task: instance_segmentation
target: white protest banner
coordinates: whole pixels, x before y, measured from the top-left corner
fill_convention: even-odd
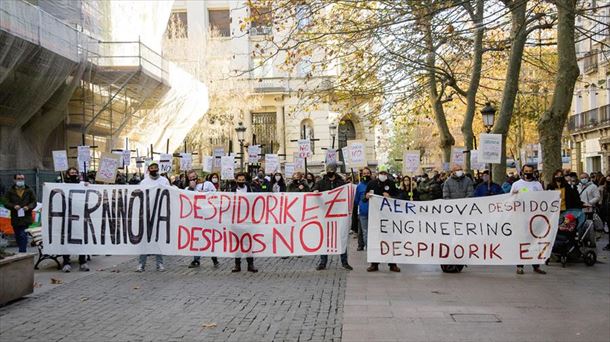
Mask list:
[[[235,169],[235,157],[232,155],[228,156],[222,156],[221,159],[221,175],[220,175],[222,180],[232,180],[234,179]]]
[[[298,153],[299,157],[304,158],[310,158],[312,155],[310,139],[301,139],[297,141],[298,145]]]
[[[419,170],[420,166],[420,150],[410,150],[403,153],[402,171],[403,175],[414,174]]]
[[[369,262],[421,264],[500,265],[542,264],[550,255],[557,231],[560,209],[560,191],[530,192],[454,200],[442,200],[413,202],[375,196],[371,200],[369,206],[369,221],[367,257]]]
[[[481,134],[480,139],[478,161],[484,163],[498,164],[501,162],[502,150],[502,134]]]
[[[214,159],[216,159],[212,156],[204,156],[202,162],[202,168],[203,172],[208,173],[212,173],[214,168]]]
[[[62,171],[66,171],[69,167],[67,152],[68,151],[62,150],[54,150],[52,152],[54,167],[54,171],[58,172]]]
[[[119,167],[122,167],[123,163],[123,150],[112,150],[111,153],[119,156]]]
[[[325,163],[326,165],[333,164],[337,164],[338,162],[338,151],[335,149],[327,149],[326,152],[325,159]]]
[[[293,177],[295,171],[295,167],[294,163],[285,163],[284,166],[284,178],[288,179]]]
[[[476,170],[481,170],[486,168],[486,167],[485,163],[481,163],[478,159],[479,150],[471,150],[470,153],[471,169]]]
[[[131,150],[125,149],[127,150],[122,150],[122,166],[127,167],[129,167],[131,164]]]
[[[137,185],[88,185],[53,183],[45,183],[43,193],[42,229],[45,252],[51,254],[131,255],[148,254],[212,256],[225,257],[259,257],[340,254],[346,250],[351,219],[349,204],[353,202],[349,184],[327,192],[313,193],[228,193],[224,192],[204,193],[182,190],[175,187],[156,186],[147,188]]]
[[[247,150],[248,154],[248,163],[253,164],[257,163],[260,161],[260,157],[261,151],[260,145],[250,145]]]
[[[214,165],[213,169],[216,170],[220,170],[221,166],[221,162],[220,157],[224,156],[225,154],[225,150],[223,146],[216,146],[218,147],[214,147],[213,150],[212,156],[214,157]]]
[[[118,167],[122,167],[121,166],[122,155],[118,155],[114,153],[110,153],[102,152],[100,156],[99,165],[95,178],[96,182],[101,182],[114,184],[116,179],[116,174]]]
[[[348,142],[348,148],[349,158],[346,159],[349,160],[349,164],[350,168],[356,168],[363,167],[367,166],[366,153],[366,146],[364,141],[360,140],[353,140]]]
[[[455,147],[455,146],[451,148],[451,156],[450,161],[451,165],[450,167],[451,169],[454,165],[458,165],[462,167],[463,167],[465,162],[465,158],[464,154],[465,148],[463,147]]]
[[[305,158],[300,157],[300,153],[299,152],[295,152],[293,155],[294,169],[295,173],[296,171],[301,172],[305,172]]]
[[[350,147],[346,146],[341,149],[343,158],[343,162],[346,168],[350,167],[349,154],[349,148]]]
[[[192,155],[191,153],[180,153],[180,170],[183,171],[187,171],[192,169],[193,160]]]
[[[280,167],[279,158],[277,154],[266,154],[265,157],[265,174],[272,174],[280,171]]]
[[[172,167],[173,155],[168,153],[161,153],[159,158],[159,172],[160,174],[167,173],[171,173],[172,171]]]
[[[82,146],[77,146],[77,161],[78,167],[80,172],[85,172],[90,168],[91,156],[91,151],[90,146],[86,146],[80,145]]]

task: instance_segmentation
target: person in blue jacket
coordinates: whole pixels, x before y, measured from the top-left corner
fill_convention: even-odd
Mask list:
[[[472,197],[480,197],[504,194],[504,192],[501,186],[491,180],[490,174],[489,170],[485,170],[482,175],[482,181],[475,189]]]
[[[372,176],[372,172],[368,167],[364,167],[361,171],[361,178],[359,183],[356,188],[354,200],[354,210],[358,210],[358,216],[360,224],[358,233],[359,243],[358,250],[363,250],[367,245],[368,223],[368,201],[364,202],[361,200],[365,197],[367,185],[370,181]]]

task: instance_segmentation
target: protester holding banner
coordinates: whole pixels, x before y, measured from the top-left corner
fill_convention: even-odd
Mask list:
[[[420,201],[426,201],[438,199],[442,198],[442,182],[440,179],[441,175],[437,172],[432,178],[428,178],[428,174],[424,173],[421,180],[417,186],[418,190],[418,196]]]
[[[148,176],[141,181],[140,185],[145,186],[170,186],[169,180],[165,177],[160,176],[159,171],[159,164],[152,162],[148,167]],[[139,264],[135,272],[144,272],[148,255],[144,254],[139,256]],[[163,263],[163,256],[159,254],[155,254],[156,263],[157,271],[165,271]]]
[[[276,172],[273,177],[270,184],[271,184],[271,192],[277,193],[280,192],[286,192],[286,184],[282,174],[280,172]]]
[[[197,189],[200,184],[197,184],[198,177],[196,171],[192,170],[187,173],[188,185],[187,190],[194,191],[199,191]],[[199,192],[213,192],[217,191],[217,189],[212,182],[206,181],[204,184],[203,189]],[[194,256],[192,261],[187,268],[195,268],[200,266],[200,262],[201,256]],[[219,264],[217,257],[212,257],[213,266],[216,268],[220,265]],[[216,179],[218,179],[218,175],[216,175]],[[209,183],[206,187],[205,184],[206,183]]]
[[[568,209],[582,209],[582,204],[577,190],[569,185],[566,180],[561,169],[557,169],[554,174],[553,181],[547,185],[547,190],[555,190],[560,191],[561,201],[561,211],[564,211]]]
[[[415,182],[413,182],[411,176],[405,175],[402,179],[401,183],[399,185],[399,191],[398,198],[402,200],[415,201],[419,201],[419,196],[418,189],[414,185]]]
[[[88,185],[88,182],[81,182],[78,169],[74,167],[70,167],[66,172],[66,177],[63,183],[76,184],[81,184]],[[71,271],[71,264],[70,255],[62,255],[63,263],[62,267],[62,271],[67,273]],[[79,267],[80,271],[89,271],[89,268],[87,264],[87,255],[78,255],[79,263]]]
[[[309,189],[313,189],[313,186],[314,188],[316,182],[314,174],[310,172],[309,171],[306,175],[305,179],[306,183],[309,188]]]
[[[232,184],[231,192],[241,193],[245,193],[252,192],[251,186],[247,182],[247,177],[245,173],[241,172],[236,175],[236,182]],[[256,273],[259,271],[254,266],[254,257],[246,257],[247,265],[248,263],[247,270],[249,272]],[[232,271],[234,273],[241,271],[241,258],[237,257],[235,260],[235,266]]]
[[[357,250],[360,251],[364,250],[367,246],[368,224],[368,201],[362,201],[365,197],[367,187],[371,180],[372,176],[372,172],[369,167],[364,167],[361,171],[360,181],[356,188],[354,200],[354,211],[358,212],[359,227],[358,232],[358,245]]]
[[[219,191],[220,187],[219,179],[219,175],[216,173],[211,173],[211,174],[207,176],[206,180],[202,183],[197,184],[196,191],[201,192],[210,192]]]
[[[539,191],[543,191],[543,187],[541,183],[535,180],[534,175],[534,167],[531,165],[524,165],[522,169],[522,178],[515,182],[513,184],[511,188],[511,194],[517,194],[521,192]],[[540,268],[540,265],[532,265],[534,272],[541,274],[546,274],[546,272]],[[516,273],[520,275],[524,274],[523,265],[517,265],[517,269]],[[527,230],[527,227],[522,228]]]
[[[482,182],[478,184],[474,192],[473,197],[477,197],[490,196],[495,195],[504,194],[502,187],[498,184],[492,181],[490,175],[490,170],[484,170],[481,176]]]
[[[326,166],[326,173],[322,179],[314,185],[312,190],[315,192],[319,192],[328,191],[337,188],[346,184],[345,180],[337,173],[337,166],[334,164],[330,164]],[[350,266],[348,262],[347,246],[345,252],[340,255],[342,267],[348,270],[353,270],[352,266]],[[328,260],[328,255],[321,255],[319,263],[315,270],[322,270],[326,269],[327,264]]]
[[[443,199],[459,199],[463,198],[472,197],[473,191],[473,181],[465,175],[461,166],[457,165],[452,168],[452,175],[445,182],[443,186]]]
[[[311,190],[310,189],[305,180],[302,173],[300,172],[295,172],[293,176],[292,182],[288,185],[287,191],[290,192],[308,192]]]
[[[373,180],[367,185],[365,197],[361,200],[368,203],[369,199],[374,195],[383,196],[387,198],[396,198],[398,195],[398,190],[393,182],[389,179],[388,175],[387,168],[381,165],[378,170],[378,175],[377,179]],[[371,263],[367,270],[369,272],[375,272],[379,270],[379,263]],[[388,265],[391,272],[400,272],[400,268],[394,263],[389,263]],[[367,234],[368,236],[368,219],[367,222]],[[367,218],[368,216],[368,205],[367,207]]]
[[[32,210],[36,207],[37,203],[36,197],[32,189],[25,184],[25,176],[20,173],[14,174],[14,184],[6,193],[6,203],[5,207],[10,210],[11,216],[11,225],[12,225],[18,247],[19,253],[27,253],[27,235],[25,231],[33,221],[32,214]]]

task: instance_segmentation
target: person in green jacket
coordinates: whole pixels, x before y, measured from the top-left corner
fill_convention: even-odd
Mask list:
[[[13,228],[20,253],[25,253],[27,246],[27,235],[25,230],[33,223],[32,210],[36,208],[37,202],[36,197],[32,189],[25,184],[25,176],[19,173],[14,175],[14,185],[6,192],[6,208],[10,210],[11,214],[11,224]]]

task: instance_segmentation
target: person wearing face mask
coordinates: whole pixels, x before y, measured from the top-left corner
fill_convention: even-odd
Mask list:
[[[90,183],[81,181],[81,176],[80,178],[79,171],[74,167],[70,167],[66,172],[66,178],[64,179],[64,183],[73,184],[81,184],[86,186]],[[62,265],[62,271],[67,273],[72,271],[71,264],[70,255],[62,255],[63,262]],[[79,263],[79,267],[80,271],[85,271],[85,272],[90,270],[87,263],[87,255],[78,255]]]
[[[235,176],[236,182],[232,184],[231,192],[240,193],[248,193],[253,191],[250,186],[247,182],[247,177],[245,173],[241,172]],[[248,263],[247,270],[248,272],[257,273],[258,269],[255,268],[254,263],[254,257],[246,257],[247,265]],[[235,266],[232,271],[234,273],[241,271],[241,258],[237,257],[235,260]]]
[[[319,192],[328,191],[337,188],[346,184],[345,180],[338,174],[336,173],[337,167],[335,164],[328,164],[326,167],[326,173],[322,179],[314,185],[312,190],[315,192]],[[347,247],[345,253],[341,254],[340,256],[342,267],[348,270],[354,270],[348,263]],[[319,263],[315,270],[322,270],[326,269],[327,264],[328,260],[328,255],[321,255]]]
[[[354,199],[354,210],[357,210],[359,223],[358,236],[358,245],[357,250],[361,251],[365,249],[367,245],[368,229],[368,201],[362,201],[365,197],[367,185],[370,183],[372,175],[370,168],[364,167],[360,172],[361,174],[360,181],[356,188]]]
[[[482,181],[474,190],[473,197],[480,197],[504,194],[504,192],[501,186],[491,180],[490,174],[489,170],[484,170],[481,177]]]
[[[271,192],[285,192],[286,190],[286,184],[284,180],[283,176],[281,173],[277,172],[278,173],[275,173],[271,181]]]
[[[170,182],[166,177],[162,177],[159,173],[159,168],[158,164],[153,162],[148,167],[148,174],[140,183],[141,187],[164,186],[170,186]],[[136,272],[144,272],[148,255],[139,255],[139,263]],[[166,270],[163,264],[163,255],[155,255],[157,270],[161,272]]]
[[[586,173],[581,173],[579,183],[577,188],[580,196],[581,201],[583,204],[583,210],[589,218],[593,215],[595,208],[600,201],[600,194],[598,188],[594,183],[590,181],[589,175]]]
[[[463,198],[472,197],[473,191],[473,183],[470,178],[466,177],[461,166],[455,165],[452,170],[452,175],[445,182],[443,186],[443,199],[459,199]]]
[[[217,173],[213,173],[209,175],[208,176],[205,182],[198,184],[197,183],[196,191],[201,192],[212,192],[219,191],[220,187],[219,179],[219,175]]]
[[[406,175],[402,178],[401,184],[400,182],[398,189],[399,191],[398,198],[402,200],[413,201],[419,201],[419,194],[418,190],[415,185],[416,183],[410,176]]]
[[[271,187],[270,182],[265,175],[263,171],[259,171],[256,178],[257,182],[256,181],[257,185],[256,188],[252,188],[253,192],[269,192],[271,191]]]
[[[314,186],[316,181],[313,173],[309,172],[308,174],[307,172],[305,179],[306,183],[309,188],[309,189],[313,189]]]
[[[582,208],[582,204],[577,190],[573,187],[570,186],[566,180],[561,169],[559,169],[554,172],[554,176],[552,182],[547,185],[547,190],[553,190],[560,191],[560,195],[561,201],[560,210],[563,211],[571,209],[578,209]]]
[[[515,182],[513,184],[511,188],[511,194],[517,194],[521,192],[539,191],[543,191],[543,187],[541,183],[535,180],[534,173],[534,167],[531,165],[524,165],[522,169],[522,178]],[[546,271],[542,270],[539,265],[532,265],[534,272],[541,274],[546,274]],[[521,275],[524,274],[523,265],[517,265],[517,274]]]
[[[310,188],[309,187],[305,181],[301,172],[295,172],[293,176],[292,182],[288,185],[287,190],[289,192],[309,192]]]
[[[218,191],[214,184],[219,184],[218,183],[218,175],[212,174],[213,177],[216,181],[216,183],[210,182],[212,181],[207,181],[202,184],[198,182],[198,178],[197,174],[193,169],[187,173],[187,179],[188,185],[186,189],[190,191],[205,192],[213,192]],[[187,268],[196,268],[200,266],[201,256],[194,256],[192,261]],[[214,268],[218,268],[219,264],[217,257],[211,257]]]
[[[32,210],[36,207],[37,203],[36,197],[32,189],[25,184],[25,176],[19,173],[14,175],[14,185],[5,193],[6,204],[6,208],[10,210],[11,216],[11,224],[14,231],[19,253],[26,253],[27,243],[27,235],[25,230],[33,223]]]

